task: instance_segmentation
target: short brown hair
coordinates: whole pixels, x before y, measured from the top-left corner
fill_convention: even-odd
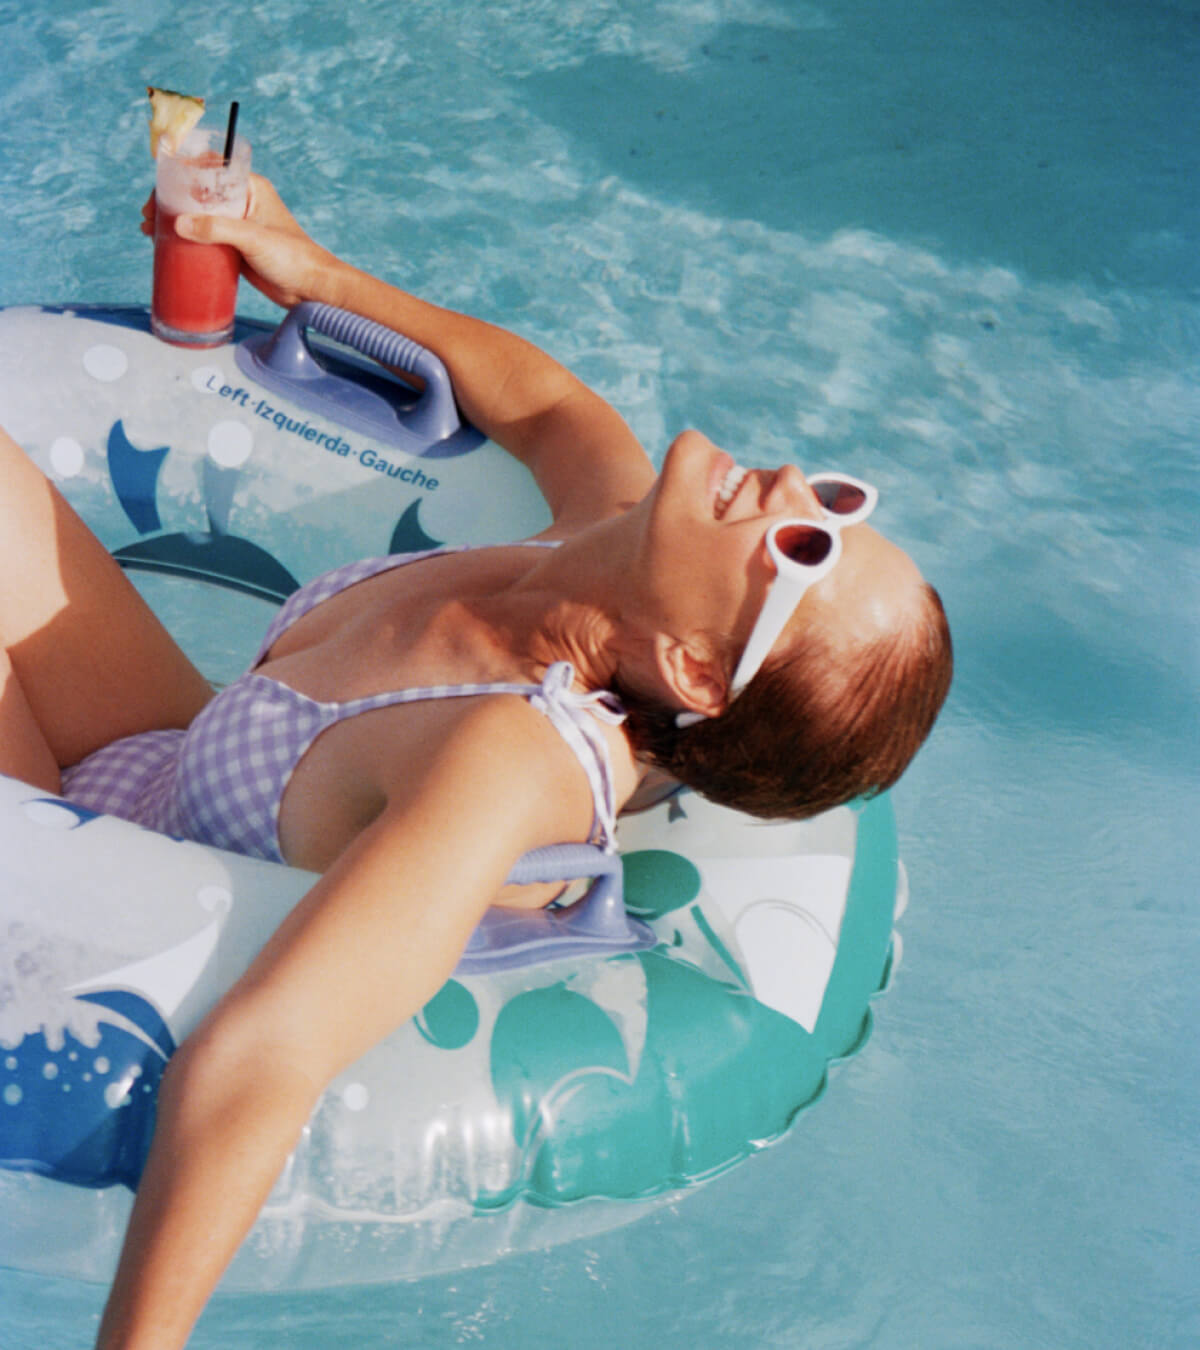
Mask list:
[[[946,697],[952,677],[953,659],[949,627],[940,597],[931,586],[922,585],[919,617],[897,632],[877,638],[859,652],[850,668],[836,661],[825,638],[812,629],[802,631],[782,654],[773,653],[752,681],[721,715],[682,730],[675,726],[675,711],[613,682],[629,714],[626,726],[637,754],[715,802],[767,819],[803,819],[859,797],[873,796],[895,784],[927,736]]]

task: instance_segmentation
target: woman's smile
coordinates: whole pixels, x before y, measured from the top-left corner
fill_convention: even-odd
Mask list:
[[[718,521],[722,518],[728,509],[741,485],[748,475],[749,471],[734,461],[723,476],[717,490],[714,513]]]
[[[697,433],[690,433],[699,445],[714,457],[706,475],[706,489],[711,503],[712,515],[718,522],[731,517],[731,509],[747,484],[758,494],[750,509],[741,508],[742,516],[789,514],[819,518],[822,514],[820,505],[808,485],[806,477],[797,466],[790,464],[778,469],[749,469],[735,461],[726,451],[718,449]]]

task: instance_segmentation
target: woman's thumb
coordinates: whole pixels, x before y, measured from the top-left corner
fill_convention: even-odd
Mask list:
[[[184,238],[203,243],[225,243],[236,244],[238,240],[238,228],[245,223],[241,220],[206,214],[185,214],[178,217],[176,223],[176,232]]]

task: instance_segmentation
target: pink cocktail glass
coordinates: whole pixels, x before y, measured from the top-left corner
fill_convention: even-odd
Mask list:
[[[175,220],[179,214],[209,214],[241,217],[246,211],[250,166],[250,144],[237,136],[228,166],[223,162],[224,131],[195,129],[187,136],[176,154],[169,153],[165,144],[160,144],[156,168],[155,250],[151,326],[156,335],[172,343],[199,347],[216,346],[230,339],[233,329],[239,268],[238,252],[228,245],[199,243],[179,237],[175,232]]]

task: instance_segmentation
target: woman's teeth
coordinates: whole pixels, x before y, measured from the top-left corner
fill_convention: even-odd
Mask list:
[[[723,477],[716,496],[715,513],[717,519],[721,519],[749,471],[735,463],[729,469]]]

